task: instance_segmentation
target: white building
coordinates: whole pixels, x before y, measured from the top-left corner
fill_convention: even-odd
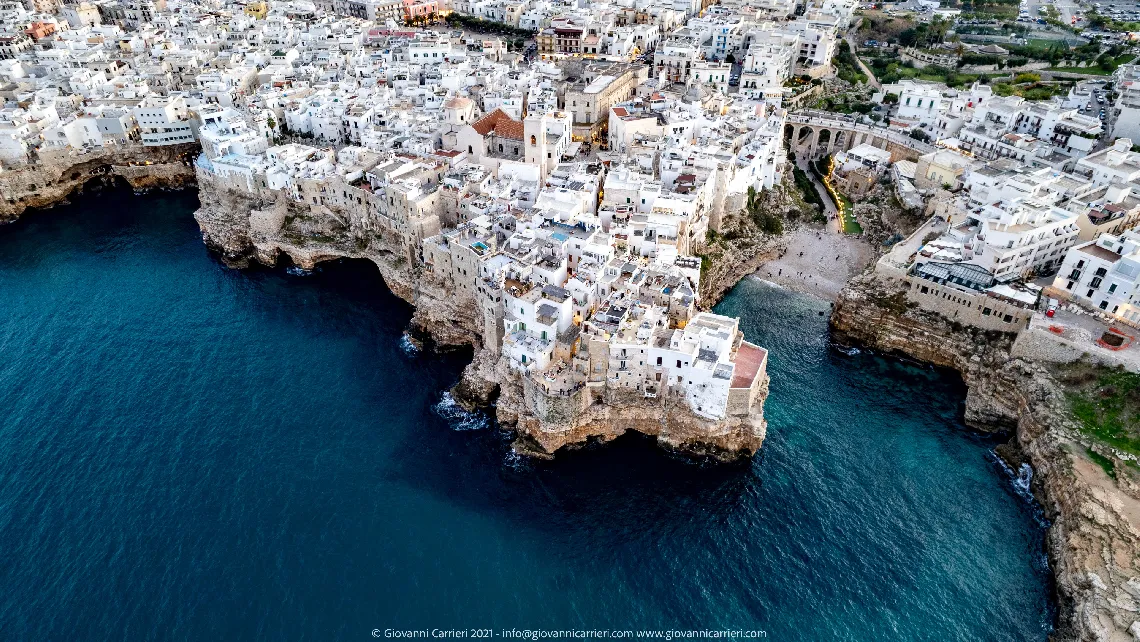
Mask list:
[[[161,146],[187,143],[195,141],[190,119],[190,110],[185,98],[181,96],[148,96],[133,110],[133,115],[138,125],[142,143],[147,146]]]
[[[1133,325],[1140,325],[1140,232],[1129,230],[1120,235],[1103,235],[1095,241],[1076,246],[1069,251],[1059,272],[1053,283],[1054,287],[1070,294],[1073,300],[1093,308],[1101,310]]]

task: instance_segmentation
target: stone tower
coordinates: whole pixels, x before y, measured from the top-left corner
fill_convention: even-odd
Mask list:
[[[535,165],[540,168],[540,181],[544,183],[546,177],[553,168],[553,162],[557,160],[552,158],[552,153],[547,144],[545,126],[545,115],[530,114],[524,120],[524,143],[525,153],[524,157],[526,163]]]

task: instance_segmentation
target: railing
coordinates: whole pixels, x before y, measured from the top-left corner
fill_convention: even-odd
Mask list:
[[[925,153],[936,150],[933,145],[912,138],[908,135],[885,128],[867,125],[847,116],[816,110],[803,110],[788,113],[786,122],[790,124],[812,125],[842,129],[871,134],[897,144]]]

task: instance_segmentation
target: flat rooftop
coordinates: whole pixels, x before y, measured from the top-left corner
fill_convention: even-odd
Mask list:
[[[735,361],[735,369],[730,388],[750,388],[758,375],[760,368],[766,364],[767,350],[747,342],[742,342],[738,349]]]

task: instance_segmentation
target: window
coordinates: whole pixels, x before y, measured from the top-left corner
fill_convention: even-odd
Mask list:
[[[657,357],[656,361],[656,365],[661,366],[662,364],[662,357]]]
[[[682,361],[678,360],[676,362],[676,367],[679,368],[681,367],[681,362]]]
[[[533,146],[537,144],[537,138],[535,135],[531,135],[530,138],[530,144]]]

